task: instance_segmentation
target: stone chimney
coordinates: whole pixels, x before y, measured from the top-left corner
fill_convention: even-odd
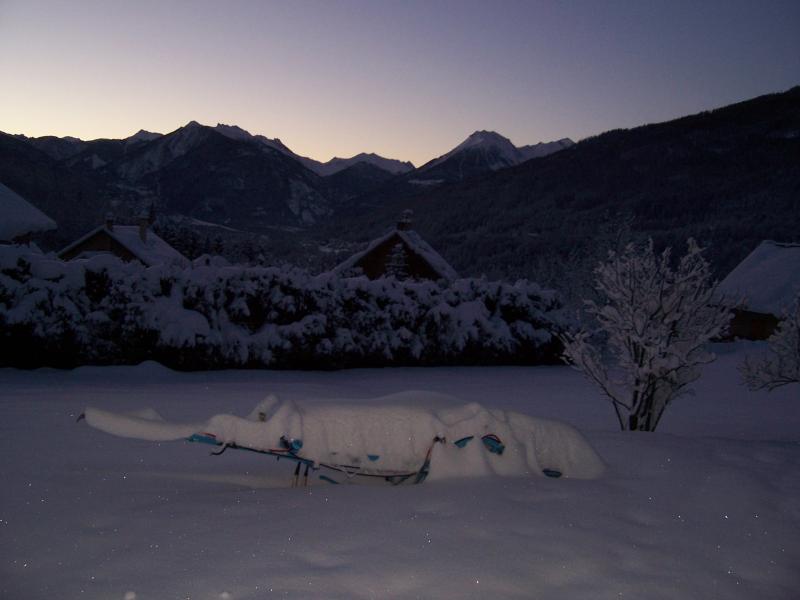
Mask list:
[[[107,212],[105,216],[105,226],[109,231],[113,231],[114,225],[114,216],[112,212]]]
[[[406,231],[411,229],[412,223],[413,211],[409,209],[405,209],[397,223],[397,230],[402,231]]]
[[[139,237],[144,244],[147,240],[147,232],[149,224],[149,220],[148,215],[144,214],[144,215],[139,216],[138,220],[139,230]]]

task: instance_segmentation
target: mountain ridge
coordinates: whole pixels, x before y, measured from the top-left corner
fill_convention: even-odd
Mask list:
[[[580,289],[575,279],[590,280],[592,264],[619,240],[652,237],[660,247],[680,247],[690,235],[711,248],[708,253],[720,275],[764,238],[800,242],[800,86],[791,90],[664,122],[608,131],[552,153],[497,170],[487,169],[487,160],[497,157],[482,150],[499,147],[503,136],[485,130],[478,140],[421,173],[425,177],[454,165],[453,178],[426,185],[411,183],[420,170],[395,175],[362,161],[323,178],[281,150],[251,138],[239,139],[193,121],[177,131],[132,144],[122,140],[64,140],[64,147],[80,144],[79,152],[59,161],[45,152],[61,142],[0,134],[0,181],[57,220],[62,241],[95,226],[109,208],[123,218],[154,202],[161,215],[185,215],[188,223],[201,222],[226,227],[249,236],[247,258],[260,255],[320,270],[391,227],[404,208],[415,210],[415,226],[462,274],[503,278],[528,277],[549,285]],[[171,243],[198,237],[185,228],[174,232]],[[187,255],[209,244],[193,243]],[[533,152],[539,144],[515,149]]]
[[[466,180],[425,187],[381,200],[368,194],[358,200],[373,210],[347,214],[345,219],[324,225],[319,237],[329,240],[338,231],[343,240],[362,244],[390,227],[404,208],[415,212],[415,227],[463,274],[496,278],[527,277],[548,285],[591,293],[586,287],[594,267],[617,243],[652,237],[660,248],[671,246],[681,253],[687,237],[694,237],[710,249],[708,255],[719,277],[724,274],[764,239],[800,240],[800,85],[789,90],[660,123],[609,131],[583,140],[565,150]]]
[[[412,173],[411,183],[422,185],[437,185],[444,182],[460,181],[493,171],[514,166],[533,158],[541,157],[573,146],[574,142],[568,138],[519,147],[515,146],[509,139],[494,131],[480,130],[474,132],[450,151],[424,164]]]

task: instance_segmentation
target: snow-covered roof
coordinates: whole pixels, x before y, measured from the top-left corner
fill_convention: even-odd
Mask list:
[[[403,240],[410,250],[422,257],[442,278],[449,280],[458,279],[458,274],[449,263],[413,230],[406,230],[392,229],[391,231],[371,242],[365,250],[355,254],[339,265],[333,271],[339,273],[353,269],[360,260],[394,235],[398,236]]]
[[[145,242],[139,236],[139,226],[114,225],[112,230],[104,226],[97,227],[62,250],[59,254],[63,254],[75,248],[101,231],[108,235],[127,249],[138,259],[147,266],[173,263],[188,264],[188,259],[152,231],[148,229]]]
[[[0,183],[0,240],[10,241],[25,234],[51,230],[56,228],[56,224],[53,220],[12,190]]]
[[[743,305],[750,311],[779,315],[791,306],[800,293],[800,244],[779,243],[772,241],[764,241],[747,256],[719,285],[718,293],[730,301],[738,302],[743,299]]]

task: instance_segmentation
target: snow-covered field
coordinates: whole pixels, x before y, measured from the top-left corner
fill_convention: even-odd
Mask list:
[[[667,411],[657,434],[618,433],[612,410],[579,374],[565,367],[396,369],[329,372],[239,371],[176,373],[157,365],[29,371],[0,370],[0,461],[3,483],[0,498],[0,597],[12,599],[155,599],[360,598],[791,599],[800,597],[800,388],[787,387],[770,394],[749,392],[740,386],[735,368],[750,345],[716,346],[720,359],[707,369],[694,397],[685,397]],[[551,479],[539,476],[430,481],[414,487],[334,486],[315,482],[310,488],[289,488],[293,467],[268,457],[230,451],[219,457],[208,457],[208,447],[184,442],[154,443],[113,437],[74,421],[87,405],[118,412],[151,407],[171,421],[197,422],[219,412],[245,415],[269,393],[300,401],[309,398],[368,398],[411,389],[441,392],[493,407],[569,422],[581,430],[608,465],[605,475],[595,480]]]

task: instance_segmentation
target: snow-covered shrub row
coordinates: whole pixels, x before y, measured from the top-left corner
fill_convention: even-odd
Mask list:
[[[332,274],[313,276],[296,269],[235,266],[153,267],[147,268],[106,255],[68,263],[18,247],[5,247],[0,249],[0,365],[24,366],[133,363],[152,358],[172,367],[196,369],[232,367],[319,368],[396,365],[539,363],[559,361],[560,344],[557,339],[559,301],[552,292],[525,281],[510,284],[463,278],[448,286],[431,282],[401,282],[390,279],[343,278]]]

